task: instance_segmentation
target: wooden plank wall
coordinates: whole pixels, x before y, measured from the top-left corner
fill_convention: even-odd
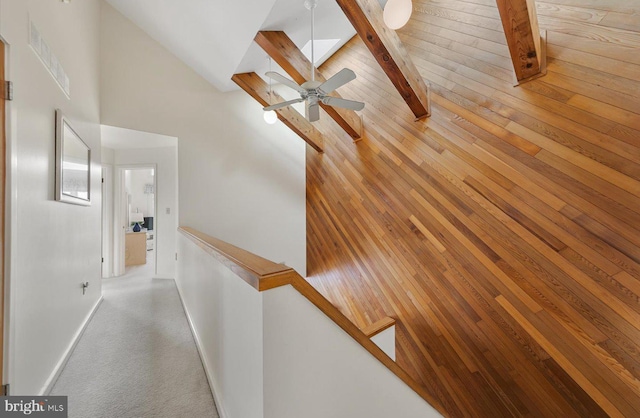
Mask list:
[[[328,76],[347,66],[355,70],[359,78],[342,88],[346,98],[365,101],[365,137],[357,145],[326,116],[319,121],[327,139],[323,156],[310,149],[307,155],[308,280],[362,328],[388,315],[397,319],[397,362],[441,401],[450,417],[490,417],[519,416],[543,417],[640,416],[640,32],[640,2],[621,0],[538,0],[539,23],[548,33],[548,76],[514,88],[511,64],[494,0],[414,0],[414,16],[399,33],[421,74],[431,83],[433,116],[418,123],[361,41],[355,37],[322,68]]]

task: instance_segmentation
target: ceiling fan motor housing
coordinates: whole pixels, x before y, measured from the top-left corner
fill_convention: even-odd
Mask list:
[[[315,80],[314,44],[314,15],[313,11],[317,5],[317,0],[305,0],[304,6],[311,11],[311,49],[311,79],[300,85],[285,77],[277,73],[269,71],[266,75],[279,81],[285,85],[297,91],[300,95],[300,99],[296,99],[265,107],[264,111],[274,110],[305,101],[306,118],[313,123],[319,119],[319,104],[344,108],[354,110],[362,110],[365,103],[342,99],[342,98],[327,95],[341,86],[356,78],[355,74],[352,70],[345,68],[326,81],[319,81]]]

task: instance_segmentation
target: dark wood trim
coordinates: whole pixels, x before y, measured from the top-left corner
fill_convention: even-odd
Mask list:
[[[380,333],[388,329],[396,324],[396,320],[390,317],[385,317],[363,329],[362,330],[367,337],[371,338]]]

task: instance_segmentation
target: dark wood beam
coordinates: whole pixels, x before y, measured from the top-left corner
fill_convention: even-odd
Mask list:
[[[311,78],[311,63],[306,57],[287,35],[281,31],[259,31],[255,38],[256,43],[262,47],[265,51],[296,83],[301,84]],[[351,110],[331,107],[321,103],[322,108],[355,140],[361,139],[363,126],[361,116]],[[321,81],[327,80],[317,69],[315,75],[316,80]],[[337,97],[341,97],[336,91],[330,95]]]
[[[278,119],[298,135],[308,144],[318,152],[323,154],[323,135],[308,121],[301,114],[291,107],[287,107],[276,110]],[[269,85],[261,78],[257,74],[252,72],[233,75],[232,80],[255,99],[263,106],[267,106],[271,103],[273,104],[285,101],[282,97],[272,91],[272,100],[269,99]]]
[[[542,70],[543,53],[534,0],[496,0],[515,72],[518,82],[522,82],[541,74]]]
[[[417,119],[421,119],[430,116],[430,106],[427,86],[409,56],[396,32],[386,27],[382,17],[382,9],[377,0],[336,0],[359,35],[407,104]]]

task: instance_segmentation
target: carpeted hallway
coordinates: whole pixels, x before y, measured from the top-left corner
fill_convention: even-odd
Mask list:
[[[50,395],[67,395],[69,400],[69,418],[130,417],[218,417],[210,389],[173,280],[152,280],[151,262],[146,265],[129,268],[123,277],[103,280],[103,292],[104,300],[91,321],[55,385]]]

